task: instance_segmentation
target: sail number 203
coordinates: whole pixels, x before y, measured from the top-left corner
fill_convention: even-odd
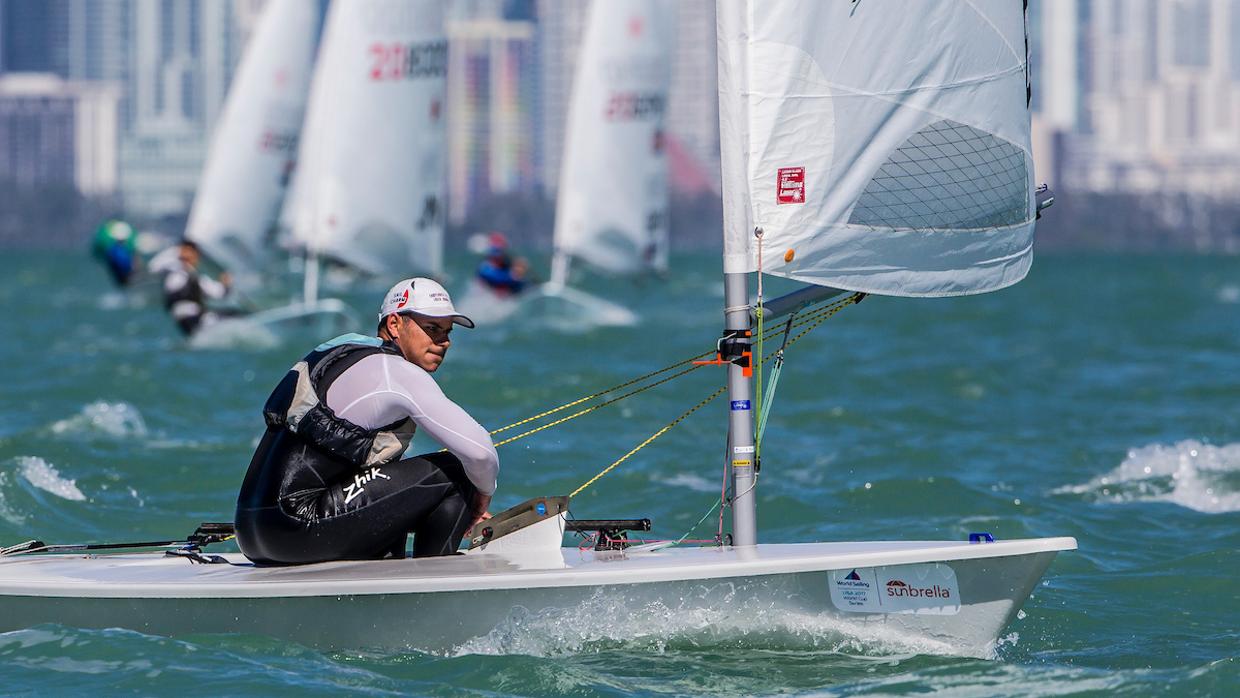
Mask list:
[[[447,49],[447,41],[440,40],[420,43],[384,43],[376,42],[369,47],[368,52],[371,58],[369,76],[372,81],[404,80],[428,77],[440,77],[446,75]]]

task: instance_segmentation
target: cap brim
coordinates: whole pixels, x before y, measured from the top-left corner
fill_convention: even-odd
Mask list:
[[[451,318],[454,323],[470,329],[475,328],[475,323],[468,317],[458,313],[454,314],[450,314],[440,315],[410,310],[412,311],[404,311],[397,314],[416,315],[438,319]]]

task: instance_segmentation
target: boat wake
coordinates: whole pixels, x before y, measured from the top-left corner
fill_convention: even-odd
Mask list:
[[[1144,501],[1165,501],[1204,513],[1222,513],[1240,511],[1240,443],[1216,446],[1193,440],[1185,440],[1169,446],[1156,444],[1130,450],[1122,463],[1114,469],[1083,484],[1060,487],[1053,493],[1082,495],[1101,501],[1120,503]]]
[[[281,343],[279,335],[270,328],[242,317],[224,319],[200,328],[188,342],[188,346],[194,349],[240,349],[265,350],[277,347]]]
[[[189,340],[188,346],[194,349],[237,349],[268,350],[279,346],[292,337],[302,335],[327,336],[357,329],[357,325],[348,306],[338,299],[325,298],[309,303],[293,303],[245,315],[224,317],[201,327]]]
[[[500,297],[476,282],[472,282],[461,296],[461,301],[455,305],[461,313],[471,319],[480,326],[485,326],[502,323],[519,311],[521,307],[519,297]]]
[[[684,599],[676,606],[628,598],[622,590],[600,589],[576,607],[537,611],[515,606],[507,618],[486,635],[472,639],[448,653],[453,656],[476,655],[522,655],[540,657],[557,657],[622,650],[663,653],[667,651],[750,648],[826,651],[885,658],[916,655],[979,656],[950,644],[906,634],[886,625],[858,623],[839,618],[806,613],[776,605],[728,607],[728,598],[740,592],[733,583],[703,587],[703,594],[713,597],[707,605],[700,599]],[[993,658],[996,651],[992,648],[979,658]],[[731,589],[719,595],[720,587]]]
[[[120,439],[139,438],[146,437],[149,433],[146,425],[138,409],[127,402],[116,402],[96,401],[85,406],[75,415],[55,422],[49,427],[52,433],[59,436],[97,436]]]
[[[544,285],[529,290],[516,297],[499,297],[477,284],[472,284],[459,305],[460,311],[480,325],[502,324],[518,316],[525,323],[567,334],[580,334],[602,327],[627,327],[637,325],[637,315],[631,310],[611,301],[573,288]]]

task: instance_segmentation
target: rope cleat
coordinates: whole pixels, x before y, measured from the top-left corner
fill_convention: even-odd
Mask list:
[[[742,367],[744,377],[749,378],[753,375],[752,348],[752,334],[750,330],[728,330],[718,339],[716,347],[716,357],[712,360],[696,360],[691,363],[695,365],[724,365],[730,363]]]

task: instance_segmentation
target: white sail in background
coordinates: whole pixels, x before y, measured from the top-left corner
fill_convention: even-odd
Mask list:
[[[234,272],[252,272],[260,267],[270,248],[268,235],[275,223],[291,171],[304,115],[317,38],[318,14],[316,4],[302,0],[269,0],[235,76],[213,136],[210,151],[188,221],[186,238],[197,243],[210,258]]]
[[[557,203],[554,244],[561,265],[570,256],[612,273],[626,273],[666,268],[668,247],[668,188],[667,161],[664,151],[664,128],[670,82],[676,10],[673,0],[599,0],[592,3],[575,75]]]
[[[946,296],[994,291],[1023,279],[1031,264],[1035,208],[1028,104],[1025,20],[1021,2],[866,0],[857,3],[814,0],[738,1],[718,3],[720,105],[725,223],[725,272],[750,272],[758,268],[754,227],[764,230],[762,271],[819,285],[899,296]]]
[[[313,254],[333,259],[366,273],[382,275],[438,274],[442,268],[444,151],[443,112],[446,84],[447,44],[444,23],[444,3],[439,0],[351,0],[331,4],[313,82],[294,189],[282,218],[296,244]]]

